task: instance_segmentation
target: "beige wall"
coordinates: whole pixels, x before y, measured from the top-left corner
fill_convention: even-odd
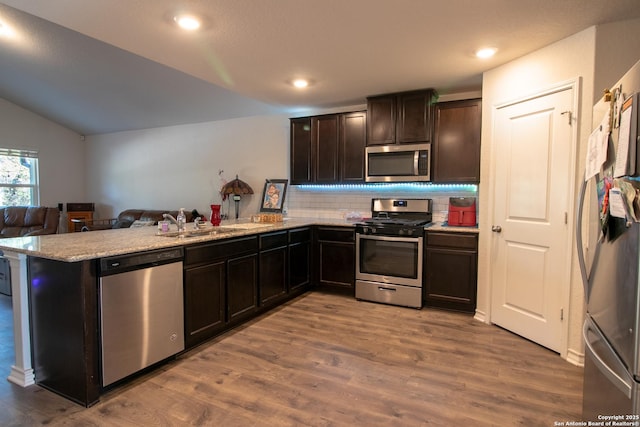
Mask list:
[[[40,205],[55,206],[60,203],[85,201],[85,143],[80,139],[80,135],[70,130],[7,101],[0,98],[0,147],[7,148],[36,149],[39,153]]]
[[[621,77],[622,73],[632,67],[640,57],[640,19],[624,21],[601,25],[597,27],[596,48],[596,64],[594,76],[594,91],[592,101],[592,105],[599,101],[603,94],[603,90],[611,87]]]
[[[236,174],[253,188],[255,195],[242,197],[239,215],[244,216],[257,212],[265,178],[288,178],[288,144],[289,122],[286,116],[262,116],[255,117],[99,135],[87,137],[88,147],[87,163],[90,173],[88,177],[88,195],[100,204],[96,207],[101,218],[110,217],[127,208],[176,209],[183,207],[208,215],[212,203],[222,203],[219,193],[222,183],[218,172],[223,169],[226,180],[234,179]],[[233,203],[230,214],[235,215]]]
[[[567,81],[579,79],[581,88],[578,109],[578,149],[575,155],[575,185],[574,196],[577,196],[584,165],[584,154],[587,140],[591,130],[593,104],[601,95],[601,90],[616,81],[638,59],[640,26],[639,20],[593,27],[483,74],[483,90],[482,157],[480,195],[480,237],[477,317],[490,322],[491,279],[492,211],[491,200],[493,188],[491,179],[494,167],[491,163],[492,145],[493,111],[497,105],[523,98]],[[581,280],[574,248],[572,248],[571,280],[567,285],[569,311],[565,347],[561,355],[574,363],[582,363],[583,345],[581,330],[584,314],[584,299]],[[572,206],[569,225],[573,236],[573,221],[576,206]]]

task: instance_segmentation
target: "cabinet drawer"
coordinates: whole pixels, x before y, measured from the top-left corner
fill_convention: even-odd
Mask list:
[[[354,229],[346,228],[327,228],[323,227],[317,229],[317,236],[318,240],[328,241],[349,242],[354,242]]]
[[[301,229],[289,230],[289,242],[290,244],[303,242],[310,241],[311,232],[310,228],[305,228]]]
[[[258,246],[258,240],[257,236],[251,236],[249,237],[241,238],[206,244],[190,246],[185,248],[185,265],[190,265],[214,260],[223,258],[227,258],[248,253],[257,252]]]
[[[286,246],[288,242],[287,231],[282,231],[278,232],[264,234],[259,236],[260,242],[260,249],[262,251],[278,247]]]
[[[429,248],[434,246],[441,247],[477,250],[477,235],[475,234],[454,233],[446,232],[426,232],[426,244]]]

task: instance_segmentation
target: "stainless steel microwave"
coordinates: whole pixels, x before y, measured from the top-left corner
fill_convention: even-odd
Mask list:
[[[377,146],[370,146],[366,147],[366,156],[365,160],[366,168],[366,182],[397,182],[430,181],[430,143],[424,144],[404,144]]]

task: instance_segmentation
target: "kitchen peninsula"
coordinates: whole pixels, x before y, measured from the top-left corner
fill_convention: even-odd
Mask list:
[[[188,237],[159,236],[156,227],[108,230],[0,240],[0,247],[11,264],[16,362],[11,368],[10,381],[22,386],[37,383],[87,407],[98,401],[101,391],[98,281],[100,273],[100,261],[110,257],[138,253],[145,253],[180,247],[184,252],[185,341],[187,349],[260,313],[264,312],[309,289],[310,282],[311,230],[317,228],[350,230],[354,223],[341,219],[289,219],[276,224],[231,222],[222,225],[218,233],[194,234]],[[197,309],[190,309],[189,297],[200,308],[206,298],[219,299],[220,307],[205,306],[208,318],[196,317],[191,312],[202,313]],[[31,360],[33,338],[37,343],[38,323],[46,326],[45,350],[33,345],[34,361]],[[44,302],[34,301],[34,294],[47,287],[52,291]],[[441,226],[432,223],[426,230],[442,230]],[[248,281],[252,284],[242,290],[236,284]],[[238,304],[230,302],[232,292],[237,292]],[[225,289],[225,282],[233,282],[235,287]],[[450,228],[454,232],[471,230]],[[205,290],[205,298],[199,293]]]
[[[252,238],[257,252],[259,237],[289,235],[289,231],[306,230],[308,234],[311,224],[322,223],[346,226],[350,224],[342,220],[290,220],[273,224],[249,223],[244,224],[231,222],[222,228],[225,232],[192,235],[188,237],[158,236],[156,227],[146,227],[7,239],[0,240],[0,248],[10,262],[11,270],[14,318],[15,361],[8,380],[24,387],[37,383],[86,406],[96,403],[100,393],[98,313],[98,285],[99,261],[107,257],[180,247],[198,256],[218,241],[229,242]],[[48,313],[41,315],[56,324],[51,326],[51,336],[47,337],[46,349],[41,352],[34,346],[32,362],[32,332],[37,332],[36,323],[45,321],[36,317],[39,313],[29,312],[35,302],[29,299],[30,285],[32,289],[48,287],[60,292],[41,307]],[[40,359],[47,359],[48,364],[55,355],[54,368],[43,366]]]

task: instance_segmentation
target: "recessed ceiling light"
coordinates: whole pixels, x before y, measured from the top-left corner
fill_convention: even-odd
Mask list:
[[[292,82],[293,86],[300,89],[305,88],[309,86],[309,81],[305,79],[294,79]]]
[[[489,58],[493,56],[496,53],[497,49],[495,48],[483,48],[476,51],[476,57],[483,59]]]
[[[6,23],[0,22],[0,37],[5,37],[10,38],[15,37],[15,33]]]
[[[186,30],[193,31],[198,29],[201,25],[201,21],[196,16],[192,15],[184,14],[186,15],[178,15],[174,17],[174,21],[182,28]]]

